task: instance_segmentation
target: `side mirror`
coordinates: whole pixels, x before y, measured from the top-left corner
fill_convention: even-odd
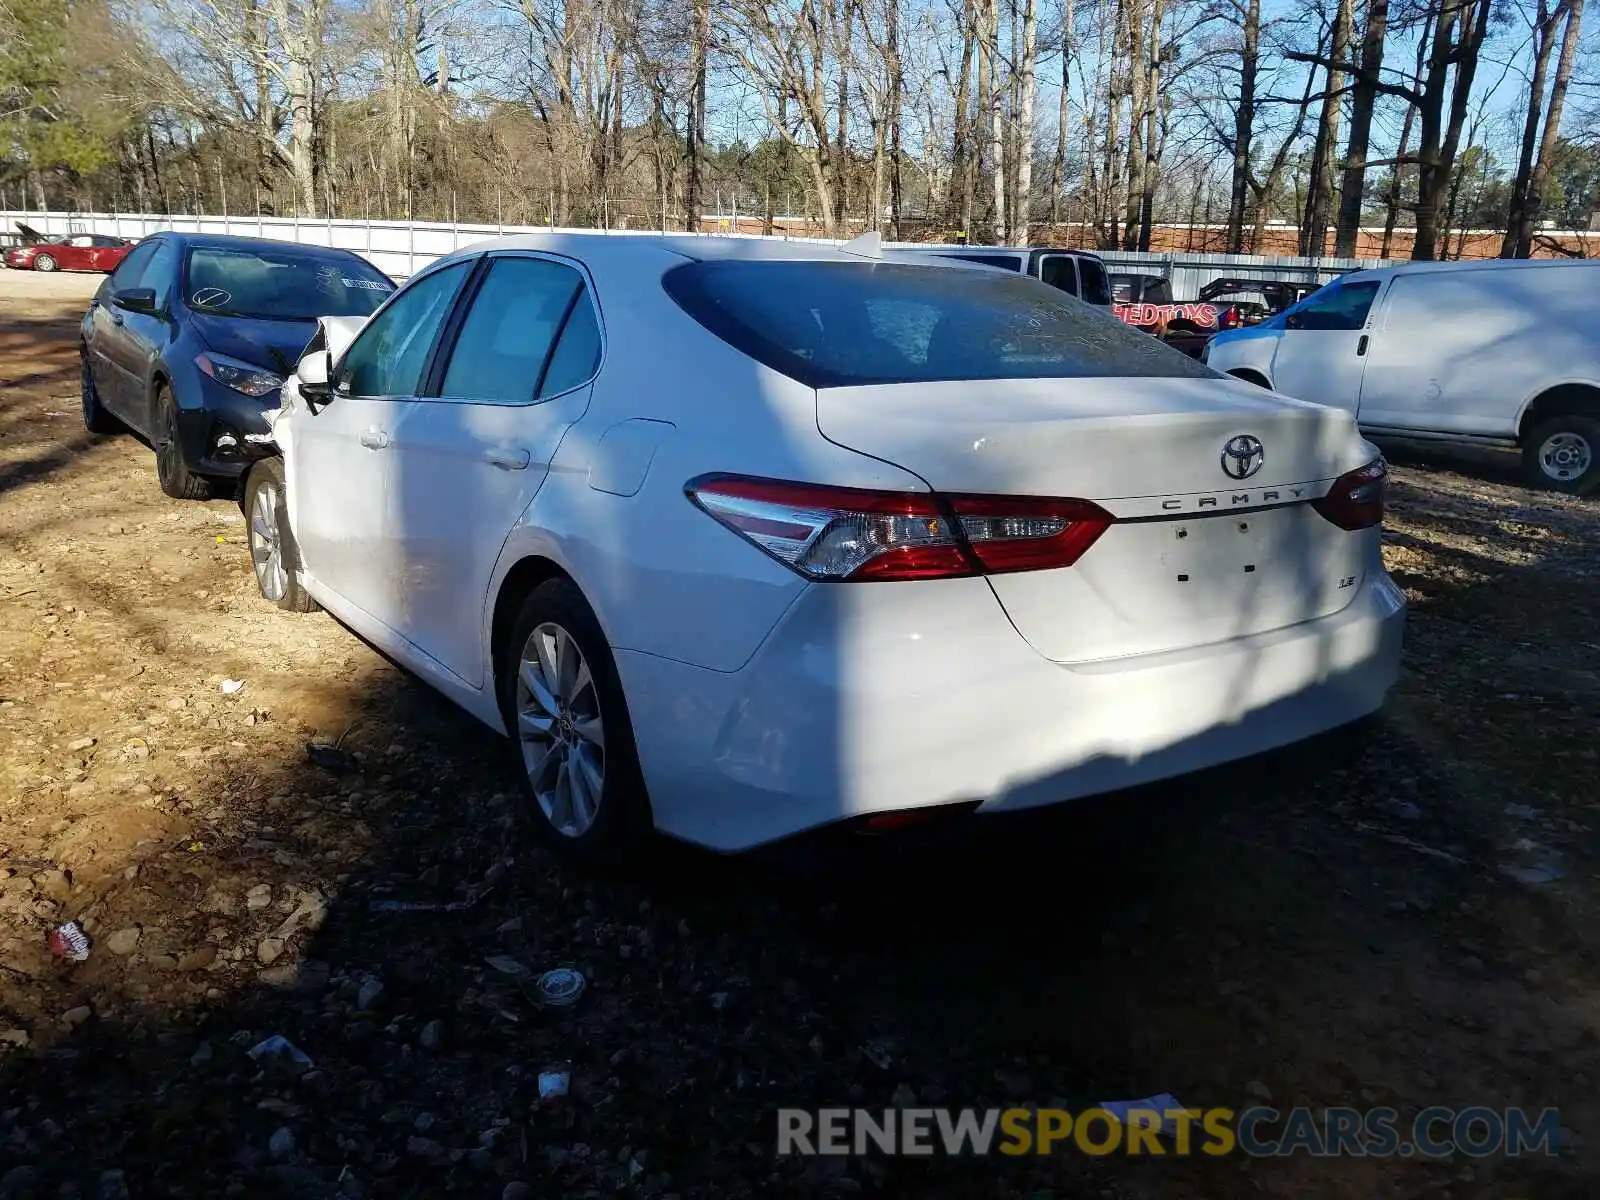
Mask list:
[[[112,297],[112,305],[130,312],[152,315],[156,313],[156,292],[150,288],[127,288],[114,293]]]
[[[327,350],[318,350],[305,354],[297,364],[296,372],[302,387],[327,388],[331,372],[331,356]]]
[[[327,350],[316,350],[307,353],[300,359],[295,372],[301,395],[315,411],[315,405],[326,402],[330,395],[331,355]]]

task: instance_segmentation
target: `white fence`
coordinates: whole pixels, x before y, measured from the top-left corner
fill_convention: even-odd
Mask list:
[[[500,236],[549,231],[549,227],[435,222],[274,217],[36,212],[2,210],[0,214],[0,232],[11,232],[19,220],[44,234],[97,233],[135,239],[163,230],[262,237],[346,249],[359,253],[395,279],[405,279],[438,258],[471,243]],[[1110,268],[1163,276],[1171,280],[1175,297],[1188,298],[1213,279],[1230,275],[1321,282],[1347,271],[1382,265],[1380,260],[1281,257],[1198,253],[1144,253],[1104,250],[1100,255]],[[652,231],[610,231],[607,236],[650,236]],[[585,229],[570,232],[598,233],[603,231]]]

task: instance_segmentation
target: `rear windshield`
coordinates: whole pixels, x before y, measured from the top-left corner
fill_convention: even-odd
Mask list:
[[[690,264],[667,272],[663,285],[682,308],[714,334],[764,364],[812,387],[951,380],[1104,377],[1214,377],[1212,370],[1115,319],[1106,309],[1089,306],[1031,277],[885,263],[720,260]]]
[[[354,255],[308,252],[292,246],[251,248],[198,245],[189,249],[185,265],[184,299],[196,311],[213,315],[273,319],[313,319],[325,316],[367,316],[376,310],[396,287],[385,275]]]

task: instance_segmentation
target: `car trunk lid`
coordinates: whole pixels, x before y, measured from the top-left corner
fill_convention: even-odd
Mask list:
[[[1364,539],[1332,525],[1307,503],[1325,493],[1333,479],[1372,457],[1348,413],[1290,401],[1232,381],[1189,378],[1099,378],[920,383],[825,389],[818,391],[818,427],[829,440],[913,471],[938,492],[971,494],[1031,495],[1092,500],[1118,519],[1073,567],[990,576],[995,595],[1020,634],[1051,660],[1074,662],[1160,652],[1255,634],[1333,613],[1350,601],[1361,579]],[[1238,456],[1248,443],[1229,444],[1240,438],[1258,439],[1261,455]],[[1251,468],[1243,480],[1229,476],[1224,460]]]

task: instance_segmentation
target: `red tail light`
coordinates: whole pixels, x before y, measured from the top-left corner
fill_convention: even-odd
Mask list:
[[[1083,500],[886,492],[712,474],[692,481],[684,488],[689,498],[716,520],[806,578],[824,581],[879,581],[959,577],[1071,566],[1111,524],[1111,516],[1094,504]]]
[[[1313,505],[1322,516],[1341,528],[1353,531],[1378,526],[1383,518],[1388,475],[1385,459],[1380,457],[1369,464],[1340,476],[1323,497],[1313,501]]]

